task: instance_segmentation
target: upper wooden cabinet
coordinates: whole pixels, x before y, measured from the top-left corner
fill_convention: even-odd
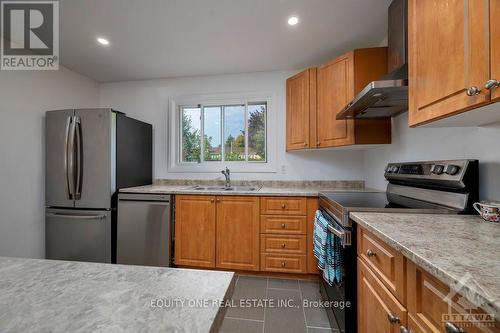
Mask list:
[[[179,265],[215,268],[215,253],[216,247],[215,243],[216,219],[216,211],[215,196],[206,196],[176,195],[176,202],[175,237],[175,263]]]
[[[328,62],[315,69],[308,69],[292,77],[287,80],[287,123],[286,127],[287,137],[287,150],[291,150],[311,148],[323,148],[359,144],[387,144],[391,142],[391,118],[356,120],[337,120],[336,116],[368,83],[379,78],[387,72],[387,47],[355,50]]]
[[[258,271],[260,267],[259,256],[260,251],[259,244],[259,198],[247,196],[223,196],[216,199],[217,203],[217,243],[216,252],[217,254],[216,267],[220,268],[240,270]]]
[[[491,78],[495,80],[500,81],[500,0],[491,0],[490,3],[490,35],[491,65]],[[500,101],[500,86],[492,90],[491,97],[492,101]]]
[[[358,144],[383,144],[391,142],[391,125],[390,118],[367,120],[337,120],[336,116],[369,82],[376,80],[387,73],[387,47],[378,48],[358,49],[341,56],[319,67],[317,75],[317,146],[321,148]]]
[[[287,79],[286,86],[286,117],[287,121],[286,132],[286,150],[292,150],[310,148],[310,143],[316,141],[315,130],[315,126],[310,125],[315,124],[316,94],[316,68],[310,68]]]
[[[499,70],[499,18],[500,6],[498,0],[409,0],[409,7],[409,111],[409,125],[413,126],[426,123],[460,113],[491,102],[490,95],[498,99],[498,88],[487,89],[484,84],[491,79],[500,79]]]

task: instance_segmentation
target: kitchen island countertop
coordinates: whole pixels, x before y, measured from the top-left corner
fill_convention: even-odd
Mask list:
[[[0,257],[0,332],[174,332],[218,332],[224,313],[221,303],[231,297],[234,284],[234,273],[230,272],[120,265]]]
[[[496,318],[500,318],[500,225],[486,221],[477,216],[457,215],[411,214],[391,213],[351,213],[349,217],[360,226],[371,232],[445,284],[450,287],[460,286],[459,293],[474,304],[479,305],[487,312],[494,314]]]

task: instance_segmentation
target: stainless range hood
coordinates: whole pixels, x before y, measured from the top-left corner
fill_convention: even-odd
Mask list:
[[[407,59],[407,0],[394,0],[389,7],[388,52],[388,67],[391,72],[383,77],[379,80],[371,82],[350,102],[346,105],[342,111],[337,114],[336,119],[367,118],[377,118],[394,116],[408,109],[408,82]]]

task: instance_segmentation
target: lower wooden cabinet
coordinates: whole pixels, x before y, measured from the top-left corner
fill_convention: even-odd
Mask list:
[[[216,267],[229,269],[255,271],[259,271],[259,199],[258,197],[236,196],[225,196],[221,197],[217,197],[217,233],[216,237],[217,241],[216,253],[217,253]]]
[[[216,211],[215,196],[205,196],[177,195],[175,200],[176,204],[175,235],[175,264],[180,265],[202,267],[207,267],[211,268],[215,267],[215,252],[216,248],[215,244],[216,230]]]
[[[362,260],[358,258],[358,333],[399,333],[401,326],[406,326],[407,314],[406,308],[402,305],[380,281]]]
[[[467,314],[485,314],[473,304],[462,298],[458,293],[450,292],[450,288],[439,281],[414,263],[409,261],[407,265],[408,282],[407,293],[407,306],[411,318],[409,327],[414,333],[423,332],[430,333],[447,332],[445,326],[452,325],[456,328],[467,333],[491,332],[500,332],[498,323],[490,323],[484,322],[473,325],[467,321]]]
[[[319,202],[318,198],[314,198],[310,197],[312,198],[307,198],[307,247],[308,251],[307,252],[307,272],[311,274],[319,274],[318,264],[317,260],[314,256],[313,250],[314,246],[314,224],[316,212],[319,207]]]
[[[357,253],[358,257],[363,259],[366,264],[391,293],[395,295],[400,302],[405,303],[405,298],[406,274],[405,259],[403,255],[374,235],[361,227],[357,234],[358,240]]]
[[[318,198],[294,197],[225,196],[195,195],[177,195],[175,213],[175,265],[184,266],[227,269],[241,271],[262,271],[301,274],[318,274],[317,263],[313,255],[313,226],[315,213],[318,206]]]
[[[358,282],[358,333],[449,333],[453,332],[470,333],[500,333],[500,324],[487,315],[483,318],[484,322],[477,322],[473,323],[468,315],[473,314],[486,315],[483,311],[468,302],[457,293],[450,293],[450,288],[425,271],[414,263],[407,259],[402,260],[396,258],[401,254],[381,240],[362,228],[358,228]],[[400,276],[404,278],[404,283],[392,281],[402,281],[395,276]],[[374,261],[373,257],[379,257],[380,261]]]

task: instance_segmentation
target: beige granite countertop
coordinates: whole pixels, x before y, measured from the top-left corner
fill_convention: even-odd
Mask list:
[[[460,285],[459,293],[468,300],[488,312],[495,315],[496,319],[500,318],[500,225],[484,221],[478,216],[384,213],[351,213],[350,217],[362,227],[370,231],[451,288],[456,288]]]
[[[251,186],[260,187],[259,191],[234,191],[216,190],[210,191],[204,190],[202,191],[193,189],[194,185],[215,186],[223,186],[223,183],[219,181],[175,181],[169,180],[167,181],[156,181],[155,184],[121,189],[120,192],[125,193],[171,194],[226,195],[244,195],[267,196],[306,196],[315,197],[322,191],[368,191],[373,192],[373,189],[365,189],[363,181],[306,181],[302,182],[290,181],[234,181],[231,185],[238,186]]]

